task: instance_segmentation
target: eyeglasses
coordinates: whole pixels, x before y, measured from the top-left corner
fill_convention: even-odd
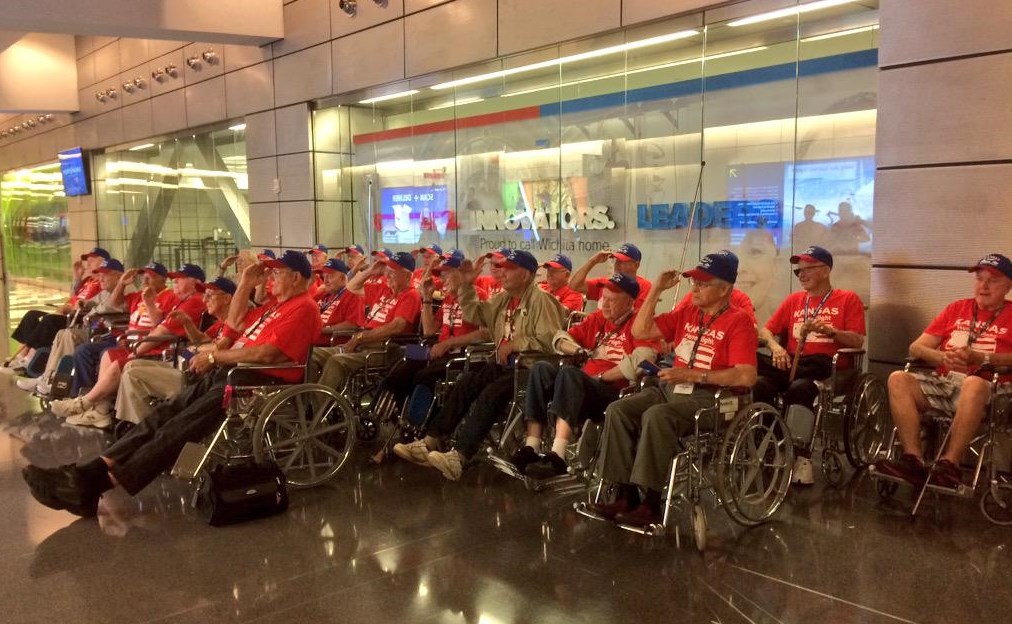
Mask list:
[[[817,265],[814,266],[799,268],[793,270],[794,275],[799,277],[803,273],[807,273],[814,270],[823,268],[828,265]]]
[[[695,279],[690,279],[690,283],[692,288],[704,288],[713,286],[717,285],[712,281],[703,281]]]

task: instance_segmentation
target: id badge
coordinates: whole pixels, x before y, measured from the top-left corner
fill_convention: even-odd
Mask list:
[[[676,348],[674,352],[676,356],[684,362],[689,362],[691,357],[692,357],[693,343],[687,339],[683,339]]]
[[[961,349],[969,346],[969,333],[966,331],[959,330],[951,332],[948,342],[948,346],[953,349]]]
[[[694,383],[680,383],[673,386],[672,392],[675,394],[686,395],[692,394],[694,390]]]

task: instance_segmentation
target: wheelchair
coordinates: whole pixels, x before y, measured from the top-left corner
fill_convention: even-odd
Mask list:
[[[865,349],[841,349],[832,356],[831,374],[828,378],[814,381],[818,391],[811,426],[798,426],[791,409],[785,413],[788,426],[794,426],[795,444],[806,449],[821,448],[821,468],[827,483],[835,487],[841,485],[844,479],[843,458],[857,471],[872,463],[883,443],[888,420],[888,403],[884,384],[873,374],[862,372]],[[798,405],[799,410],[809,410]]]
[[[494,353],[495,347],[493,343],[483,342],[465,346],[460,355],[446,360],[443,377],[437,381],[433,390],[433,397],[421,421],[416,422],[410,417],[409,410],[412,399],[410,396],[398,410],[389,395],[382,396],[378,402],[380,412],[393,413],[392,421],[393,426],[383,445],[372,457],[372,461],[377,464],[382,463],[389,454],[396,439],[406,443],[422,438],[425,434],[432,417],[441,406],[461,375],[469,372],[475,364],[487,362]],[[406,349],[402,360],[413,359],[413,354]],[[423,340],[427,342],[433,337],[428,337]]]
[[[147,330],[139,332],[126,332],[127,345],[131,352],[132,359],[139,359],[163,362],[167,366],[175,367],[179,371],[185,371],[186,360],[183,356],[189,341],[184,337],[169,334],[156,336],[147,335]],[[137,423],[126,420],[116,419],[113,429],[113,438],[118,440],[125,436]],[[158,353],[152,353],[138,354],[138,348],[144,344],[155,344],[162,348]],[[148,404],[153,406],[163,399],[159,397],[147,397]]]
[[[695,411],[693,432],[681,440],[683,450],[673,457],[665,490],[661,523],[642,527],[618,525],[624,529],[644,535],[662,536],[672,529],[680,544],[680,531],[673,521],[675,508],[687,506],[695,545],[700,552],[706,549],[708,533],[707,515],[702,503],[703,494],[711,494],[732,520],[745,527],[758,526],[773,517],[784,502],[790,485],[794,462],[794,447],[785,420],[777,410],[768,404],[752,402],[751,389],[696,385],[713,391],[713,405]],[[605,483],[601,482],[590,502],[576,502],[575,510],[586,517],[602,519],[593,511],[592,504],[602,502],[607,494]],[[716,423],[713,430],[701,429],[700,422],[705,419]]]
[[[1010,475],[1009,454],[1012,450],[1012,391],[1000,388],[999,379],[1011,371],[1008,367],[989,367],[984,373],[990,381],[990,398],[981,428],[971,442],[965,461],[960,466],[971,476],[969,485],[964,479],[958,488],[954,489],[931,483],[931,475],[949,440],[954,414],[930,407],[922,416],[922,436],[927,448],[926,458],[930,458],[928,478],[920,488],[915,488],[915,499],[910,514],[914,518],[920,509],[928,492],[971,499],[979,495],[979,507],[985,518],[994,524],[1002,526],[1012,526],[1012,479]],[[873,465],[868,469],[879,495],[884,500],[890,499],[905,481],[877,471]],[[903,453],[897,437],[897,429],[893,427],[886,442],[875,459],[895,459]],[[908,359],[904,368],[905,372],[934,370],[930,365],[918,360]]]
[[[305,371],[305,365],[253,365],[241,364],[228,370],[223,405],[225,417],[208,445],[188,443],[172,470],[172,476],[193,480],[209,462],[227,463],[252,457],[257,462],[273,460],[284,474],[289,488],[304,489],[318,486],[333,478],[344,466],[351,454],[356,437],[356,414],[348,400],[330,388],[318,384],[286,382],[280,379],[265,385],[262,376],[255,378],[257,373],[290,369]]]

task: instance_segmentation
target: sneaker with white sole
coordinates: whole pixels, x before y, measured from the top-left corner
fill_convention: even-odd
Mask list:
[[[435,468],[447,479],[453,481],[458,481],[462,474],[462,466],[463,462],[459,453],[455,449],[447,452],[443,452],[433,451],[428,454],[428,462]]]
[[[428,459],[428,455],[430,450],[425,444],[424,440],[420,439],[406,444],[400,443],[393,445],[393,452],[400,458],[413,463],[424,466],[430,466]]]
[[[52,390],[52,384],[44,379],[43,377],[40,377],[37,384],[35,389],[35,393],[39,395],[48,397]]]
[[[78,426],[88,426],[98,428],[106,428],[111,426],[113,422],[111,404],[107,402],[100,402],[91,408],[80,414],[69,416],[66,420],[67,424]]]
[[[42,378],[19,378],[16,382],[17,387],[22,390],[29,392],[35,392],[41,379]]]
[[[792,484],[805,485],[810,485],[814,484],[814,473],[812,459],[800,456],[795,459],[794,467],[791,480]]]
[[[84,397],[79,397],[71,399],[65,399],[53,401],[50,406],[50,410],[55,416],[63,418],[81,414],[91,408],[92,404],[86,401]]]
[[[14,374],[20,369],[24,369],[27,365],[29,361],[28,359],[20,355],[19,354],[0,366],[0,373],[7,374]]]

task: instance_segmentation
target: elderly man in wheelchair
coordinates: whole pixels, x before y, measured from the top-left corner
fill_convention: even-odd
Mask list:
[[[833,287],[830,280],[834,259],[826,249],[812,246],[790,259],[802,289],[787,296],[758,334],[770,349],[770,355],[760,354],[758,361],[759,376],[754,392],[754,399],[773,405],[781,397],[788,424],[798,441],[793,478],[795,483],[806,485],[814,483],[810,446],[815,434],[815,404],[820,395],[818,382],[834,377],[834,357],[841,349],[858,350],[863,347],[865,332],[864,306],[856,293]],[[787,337],[786,345],[781,345],[781,335]]]
[[[189,382],[175,399],[157,408],[151,415],[96,458],[55,468],[43,468],[30,464],[22,472],[32,494],[43,505],[87,517],[95,516],[102,493],[118,485],[134,496],[174,463],[186,443],[201,441],[220,428],[223,417],[222,408],[230,367],[247,363],[280,367],[252,373],[264,383],[293,382],[302,378],[302,367],[292,368],[290,363],[305,364],[313,340],[320,333],[321,323],[317,306],[307,291],[312,272],[305,254],[290,250],[279,259],[266,263],[272,271],[272,302],[250,311],[247,304],[251,293],[265,272],[265,265],[255,264],[245,269],[230,308],[227,336],[232,342],[231,348],[199,353],[190,360]]]
[[[1010,375],[995,373],[1012,364],[1012,303],[1006,298],[1012,286],[1012,261],[1000,254],[990,254],[968,270],[975,274],[974,297],[956,301],[948,305],[910,346],[910,356],[927,366],[934,366],[934,371],[918,371],[915,364],[890,375],[888,382],[890,410],[902,453],[898,458],[890,457],[875,462],[874,473],[894,481],[905,481],[920,490],[914,514],[926,489],[969,495],[973,490],[965,491],[961,464],[975,441],[979,440],[981,427],[989,415],[991,429],[984,437],[987,448],[976,450],[978,460],[974,472],[974,487],[985,460],[994,465],[994,420],[1007,415],[995,409],[996,397],[1009,394]],[[947,427],[932,463],[926,463],[922,447],[921,426],[926,416]],[[1012,522],[1012,515],[1007,508],[1005,514]]]
[[[596,515],[627,525],[641,527],[662,523],[662,491],[667,483],[672,458],[680,449],[680,440],[694,431],[716,429],[721,412],[713,409],[715,394],[713,386],[751,387],[756,381],[757,334],[748,313],[730,305],[730,297],[737,274],[737,259],[731,254],[714,253],[705,256],[697,267],[683,274],[692,284],[692,305],[654,317],[655,309],[661,294],[675,285],[679,279],[678,271],[662,271],[636,316],[632,329],[633,337],[639,340],[665,340],[674,346],[674,366],[662,368],[657,375],[659,383],[609,405],[605,414],[601,475],[605,481],[619,486],[615,502],[597,502],[590,507]]]
[[[578,324],[556,334],[553,344],[557,353],[573,356],[580,355],[587,359],[582,366],[545,361],[535,362],[529,373],[524,409],[527,427],[525,444],[512,460],[517,472],[533,479],[546,479],[568,473],[567,449],[573,436],[588,418],[600,420],[603,414],[602,407],[617,399],[621,390],[638,378],[638,364],[645,361],[653,362],[656,358],[659,345],[653,342],[634,340],[631,331],[635,312],[634,303],[639,294],[640,286],[634,278],[616,272],[609,279],[598,309]],[[550,452],[541,454],[543,431],[550,424],[554,424],[554,438]]]

